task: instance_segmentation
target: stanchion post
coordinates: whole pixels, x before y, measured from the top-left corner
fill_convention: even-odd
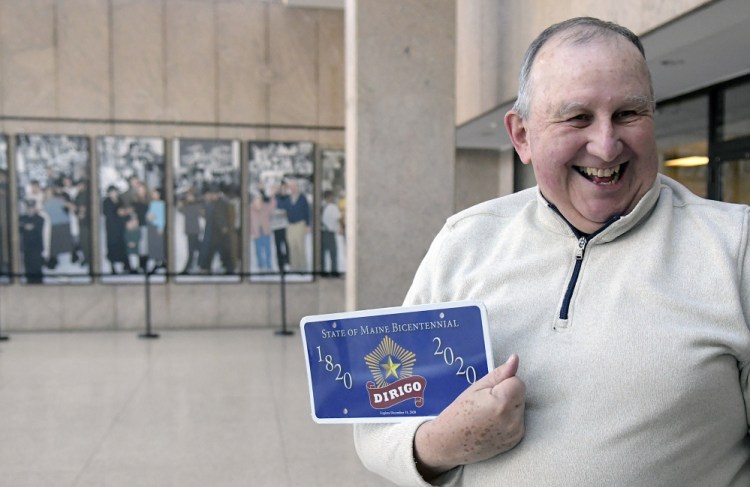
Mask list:
[[[6,342],[11,339],[10,338],[8,335],[3,335],[3,331],[1,327],[0,329],[0,342]],[[8,279],[10,280],[11,275],[8,275]],[[1,319],[0,321],[2,321]]]
[[[145,283],[144,287],[145,291],[145,324],[146,326],[145,333],[139,335],[139,338],[146,339],[152,339],[159,338],[158,334],[152,332],[151,325],[151,304],[150,281],[151,274],[160,267],[156,266],[150,271],[146,268],[145,272]]]
[[[285,275],[286,273],[283,265],[281,265],[280,274],[280,286],[281,308],[281,316],[282,326],[281,330],[276,331],[276,335],[282,335],[286,336],[294,334],[292,333],[294,332],[287,329],[286,314],[286,284]]]
[[[2,334],[2,330],[0,328],[0,341],[7,341],[9,340],[9,336],[5,335]]]

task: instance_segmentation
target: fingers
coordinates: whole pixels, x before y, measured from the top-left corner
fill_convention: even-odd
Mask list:
[[[526,388],[524,382],[517,377],[511,377],[492,387],[491,394],[513,408],[524,407]]]
[[[519,359],[518,355],[513,353],[504,364],[496,368],[483,377],[474,384],[474,389],[492,388],[510,377],[514,377],[518,369],[519,363]]]
[[[524,437],[525,386],[522,380],[514,375],[518,372],[519,358],[514,353],[504,364],[494,369],[466,390],[433,420],[423,424],[417,431],[414,441],[414,449],[420,471],[425,475],[438,473],[449,469],[456,465],[481,461],[513,448]]]

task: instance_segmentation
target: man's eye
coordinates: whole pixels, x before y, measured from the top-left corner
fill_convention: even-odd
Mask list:
[[[589,115],[584,114],[580,114],[572,117],[569,117],[567,120],[569,123],[578,124],[578,125],[583,124],[590,122],[591,118]]]
[[[621,119],[630,119],[635,117],[638,115],[636,111],[632,110],[625,110],[619,112],[615,114],[616,118]]]

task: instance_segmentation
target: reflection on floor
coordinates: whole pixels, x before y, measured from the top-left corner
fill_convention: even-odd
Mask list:
[[[121,487],[314,486],[378,486],[391,485],[363,469],[355,455],[350,425],[317,425],[311,419],[306,375],[300,335],[278,336],[270,329],[253,330],[179,331],[164,332],[157,340],[138,339],[137,333],[14,334],[8,342],[0,342],[0,485],[18,487]]]

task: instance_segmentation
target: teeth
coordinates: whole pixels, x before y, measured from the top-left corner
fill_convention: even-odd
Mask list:
[[[588,176],[595,177],[610,177],[614,175],[619,173],[621,166],[622,165],[618,165],[617,167],[604,169],[600,168],[582,167],[579,166],[579,170],[584,174]]]

